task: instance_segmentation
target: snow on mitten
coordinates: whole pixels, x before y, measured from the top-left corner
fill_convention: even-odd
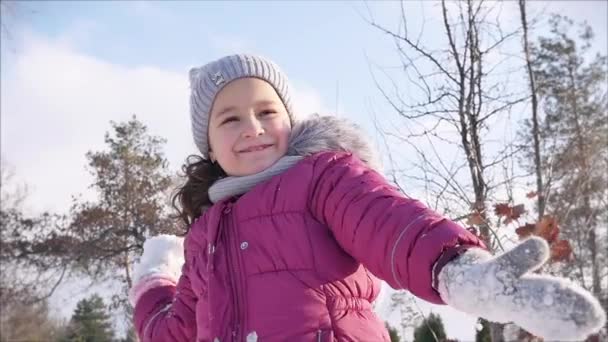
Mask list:
[[[533,334],[549,340],[582,340],[602,327],[606,319],[606,314],[598,301],[590,293],[567,279],[532,273],[546,262],[549,256],[549,247],[545,240],[533,236],[512,249],[499,256],[493,256],[487,251],[477,248],[472,248],[443,267],[438,276],[438,290],[443,300],[449,305],[460,311],[495,322],[505,323],[512,322]]]
[[[143,253],[139,261],[134,267],[133,286],[129,292],[129,300],[134,307],[138,300],[146,291],[159,286],[175,286],[181,274],[181,269],[184,263],[183,238],[172,235],[158,235],[145,241],[143,247]]]

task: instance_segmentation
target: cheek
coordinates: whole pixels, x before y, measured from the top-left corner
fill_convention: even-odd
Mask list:
[[[235,141],[235,134],[229,129],[218,129],[209,132],[209,142],[211,148],[214,152],[216,159],[220,160],[224,159],[231,151]]]
[[[281,139],[281,144],[283,145],[284,149],[283,153],[284,151],[285,153],[288,147],[288,146],[290,134],[290,129],[286,129],[282,132],[281,136],[280,141]]]
[[[282,145],[287,146],[289,138],[291,131],[291,125],[289,121],[287,120],[282,120],[278,121],[277,119],[277,121],[273,123],[273,132],[276,138],[280,143]]]

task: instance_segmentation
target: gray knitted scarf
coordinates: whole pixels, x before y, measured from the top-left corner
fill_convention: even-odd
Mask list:
[[[230,176],[216,181],[209,189],[209,197],[212,203],[216,203],[231,196],[242,195],[258,184],[267,180],[285,171],[302,159],[315,153],[325,151],[347,151],[356,155],[371,168],[380,170],[380,164],[376,154],[358,126],[348,121],[334,117],[315,115],[307,119],[295,123],[291,133],[287,154],[270,167],[256,174],[237,177]]]

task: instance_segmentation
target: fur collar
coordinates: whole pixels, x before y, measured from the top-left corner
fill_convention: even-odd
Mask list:
[[[307,156],[324,151],[346,151],[354,154],[370,167],[380,171],[381,167],[378,156],[369,143],[368,139],[360,128],[350,121],[330,116],[320,116],[315,114],[306,120],[300,121],[295,124],[291,134],[287,155],[294,156]]]

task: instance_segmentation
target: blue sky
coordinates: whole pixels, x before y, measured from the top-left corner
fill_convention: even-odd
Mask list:
[[[286,70],[292,78],[312,84],[320,94],[325,94],[326,101],[333,103],[337,80],[343,83],[344,98],[351,92],[357,97],[369,89],[369,82],[361,82],[365,77],[364,51],[384,50],[391,45],[387,42],[378,40],[379,35],[367,26],[355,11],[365,9],[359,2],[341,2],[308,3],[300,2],[199,2],[195,1],[179,2],[93,2],[46,2],[29,5],[38,13],[29,16],[29,28],[52,39],[68,36],[79,52],[128,67],[147,65],[182,73],[186,67],[200,64],[228,53],[244,50],[262,54],[274,60]],[[381,7],[395,7],[390,4]]]
[[[390,110],[373,83],[367,59],[383,66],[399,66],[393,42],[364,21],[369,9],[377,21],[395,29],[399,19],[399,5],[395,2],[326,1],[320,2],[273,1],[266,2],[150,1],[96,1],[38,2],[20,2],[15,13],[2,12],[2,22],[10,28],[10,36],[2,35],[1,58],[1,150],[3,162],[14,170],[17,182],[28,184],[29,196],[25,206],[34,213],[44,210],[61,211],[68,209],[71,194],[86,193],[91,177],[84,171],[86,151],[103,149],[103,134],[110,128],[109,121],[127,120],[131,114],[137,114],[153,133],[168,139],[165,151],[173,169],[177,168],[187,155],[196,152],[189,130],[187,70],[229,53],[248,52],[262,54],[276,61],[287,73],[293,83],[301,112],[336,112],[358,122],[373,136],[370,107],[382,116]],[[606,1],[532,1],[530,5],[530,16],[543,11],[567,14],[577,21],[588,20],[596,32],[597,48],[606,55],[608,11]],[[405,5],[409,29],[416,31],[426,17],[424,41],[430,44],[443,44],[436,2],[407,1]],[[445,314],[448,334],[463,340],[472,338],[473,319],[447,310]],[[512,25],[519,20],[515,1],[505,2],[502,23]],[[68,314],[76,303],[64,298],[56,300]]]

